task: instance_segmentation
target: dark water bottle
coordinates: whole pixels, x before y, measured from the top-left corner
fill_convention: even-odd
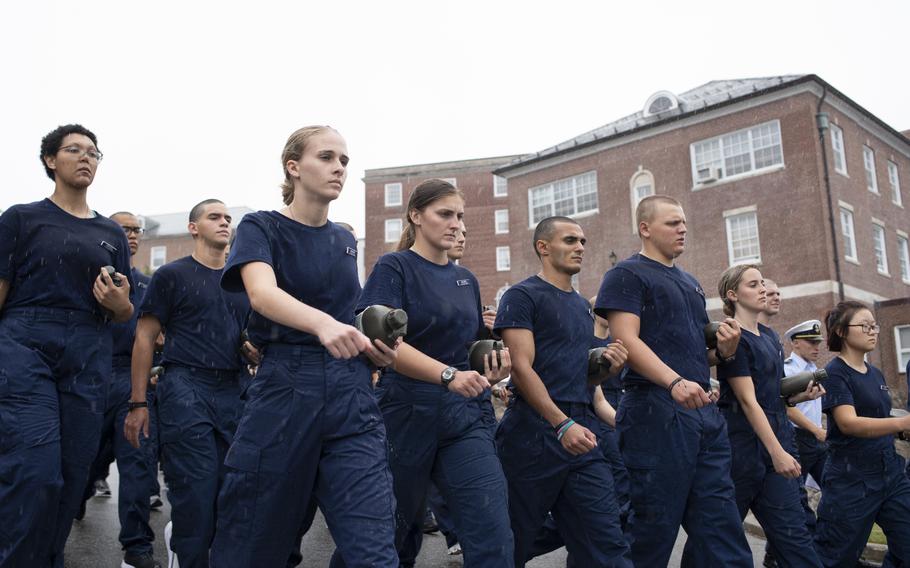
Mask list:
[[[717,332],[722,322],[712,321],[705,325],[703,330],[706,346],[709,349],[715,349],[717,346]]]
[[[787,399],[801,392],[805,391],[810,383],[819,383],[827,378],[827,372],[823,369],[819,369],[815,371],[805,371],[789,376],[782,378],[780,387],[781,397]]]
[[[610,366],[610,362],[603,360],[603,354],[606,348],[604,347],[598,347],[589,350],[588,357],[588,363],[587,372],[589,379],[594,378],[607,373]]]
[[[116,276],[116,271],[114,267],[110,265],[106,265],[101,268],[106,271],[110,277],[114,285],[118,287],[122,287],[122,279],[118,276]]]
[[[379,339],[389,347],[393,347],[397,339],[406,335],[408,317],[405,311],[401,309],[393,309],[380,305],[372,305],[367,308],[357,315],[354,322],[354,326],[371,340]]]
[[[487,356],[495,352],[498,364],[502,366],[502,361],[500,353],[504,346],[502,341],[487,339],[472,342],[469,348],[468,354],[469,358],[470,368],[480,374],[484,374],[484,362]]]

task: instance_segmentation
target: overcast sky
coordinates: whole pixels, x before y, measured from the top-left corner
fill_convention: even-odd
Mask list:
[[[97,133],[105,157],[89,193],[89,205],[104,214],[123,209],[152,214],[187,210],[202,198],[217,197],[229,204],[268,210],[280,207],[281,151],[288,134],[304,124],[331,124],[345,136],[352,160],[345,190],[329,216],[363,229],[363,175],[364,169],[537,151],[640,109],[650,94],[662,88],[679,93],[711,80],[814,72],[896,129],[910,129],[910,79],[907,42],[910,2],[627,2],[623,9],[610,2],[442,2],[164,1],[68,1],[4,2],[0,31],[0,162],[4,176],[0,207],[42,199],[53,190],[37,158],[41,137],[60,123],[79,122]]]

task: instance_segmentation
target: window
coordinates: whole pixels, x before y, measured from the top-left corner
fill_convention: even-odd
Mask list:
[[[494,302],[497,309],[501,300],[505,293],[509,288],[510,286],[507,284],[498,289],[494,299]]]
[[[878,193],[877,180],[875,171],[874,156],[873,150],[867,146],[863,146],[863,155],[866,181],[868,190],[874,193]]]
[[[402,231],[402,219],[385,219],[385,243],[395,243],[399,241]]]
[[[508,188],[507,179],[501,176],[493,175],[494,185],[494,197],[504,197],[508,195]]]
[[[385,207],[402,206],[402,183],[387,183],[385,186]]]
[[[166,246],[153,246],[150,250],[150,269],[154,271],[166,263]]]
[[[902,325],[894,327],[894,334],[896,346],[896,352],[898,360],[898,372],[903,372],[906,368],[907,364],[910,359],[910,325]]]
[[[532,228],[543,219],[555,215],[570,216],[598,209],[597,180],[595,171],[586,173],[529,189],[529,203],[531,224]]]
[[[501,246],[496,248],[496,261],[497,271],[510,271],[510,246]]]
[[[902,201],[898,168],[896,164],[889,160],[887,164],[889,182],[892,192],[892,199],[893,203],[899,206],[902,206]]]
[[[639,203],[644,198],[655,194],[653,175],[649,171],[641,170],[635,173],[630,181],[632,221],[632,226],[633,234],[637,234],[638,230],[636,222],[636,210]]]
[[[692,144],[691,149],[692,175],[696,184],[703,184],[738,175],[783,165],[783,157],[779,122],[775,120],[752,128],[742,130]]]
[[[509,233],[509,213],[508,209],[504,209],[500,210],[495,210],[495,234],[504,234]]]
[[[873,248],[875,256],[876,266],[877,271],[881,274],[888,275],[887,257],[885,241],[885,230],[883,226],[874,222],[872,226],[873,236]]]
[[[847,175],[846,161],[843,137],[843,132],[837,125],[831,124],[830,126],[832,150],[833,151],[835,171],[843,175]]]
[[[901,277],[904,282],[910,283],[910,241],[906,234],[899,234],[897,240],[897,246]]]
[[[840,217],[842,233],[844,240],[845,259],[858,262],[853,222],[854,218],[852,208],[845,207],[842,203],[840,210]]]
[[[726,224],[729,265],[748,263],[760,263],[761,259],[757,219],[757,213],[754,207],[744,210],[729,211],[724,213]]]

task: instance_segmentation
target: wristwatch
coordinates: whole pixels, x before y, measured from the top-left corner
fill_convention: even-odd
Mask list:
[[[450,383],[454,380],[457,369],[453,367],[447,367],[442,371],[441,376],[441,384],[444,388],[448,390]]]
[[[140,402],[129,401],[128,404],[128,411],[131,411],[138,408],[146,408],[148,407],[148,403],[146,401]]]

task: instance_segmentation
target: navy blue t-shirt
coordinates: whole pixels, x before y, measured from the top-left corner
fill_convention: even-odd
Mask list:
[[[111,331],[113,338],[113,357],[127,357],[131,356],[139,314],[139,310],[150,282],[151,278],[133,267],[131,273],[133,285],[130,290],[130,300],[135,308],[131,319],[126,322],[112,324]]]
[[[534,335],[535,359],[532,367],[544,384],[552,400],[562,402],[591,403],[593,390],[587,384],[588,351],[596,344],[593,329],[594,320],[589,303],[574,290],[570,292],[562,290],[535,275],[509,288],[501,299],[494,327],[500,335],[504,329],[515,328],[530,330]]]
[[[640,338],[661,360],[682,377],[699,383],[705,388],[709,387],[709,367],[703,329],[708,322],[704,291],[694,277],[675,266],[669,267],[636,253],[605,273],[596,301],[595,313],[606,318],[610,311],[620,311],[634,314],[640,318]],[[631,368],[625,379],[625,384],[653,384]]]
[[[243,364],[239,353],[240,335],[249,317],[250,309],[246,293],[233,293],[222,290],[220,283],[223,270],[210,269],[188,256],[161,266],[153,275],[140,310],[140,316],[151,314],[158,318],[165,331],[165,343],[162,360],[165,365],[174,364],[218,370],[239,370]]]
[[[720,384],[720,395],[718,405],[728,422],[730,431],[752,430],[727,379],[735,377],[751,377],[757,402],[765,412],[778,439],[789,432],[790,424],[786,417],[786,404],[780,396],[780,382],[783,375],[783,366],[784,356],[778,336],[773,330],[766,326],[758,324],[760,336],[743,328],[734,360],[717,366],[717,377]]]
[[[38,306],[90,312],[102,317],[105,313],[91,291],[103,265],[112,265],[120,273],[131,279],[128,241],[121,227],[108,218],[98,215],[89,219],[78,218],[61,209],[48,198],[34,203],[14,205],[0,216],[0,277],[11,285],[3,308]]]
[[[408,332],[404,341],[427,356],[460,370],[468,370],[468,347],[482,333],[483,325],[479,285],[473,274],[465,268],[451,262],[439,266],[408,249],[383,255],[376,263],[364,287],[363,293],[357,307],[358,312],[374,304],[404,309],[408,315]],[[389,369],[384,377],[403,377]]]
[[[279,288],[301,302],[326,313],[341,323],[350,325],[354,318],[354,308],[361,292],[357,269],[357,244],[351,232],[330,221],[319,227],[308,226],[291,219],[276,211],[261,211],[245,215],[238,227],[221,283],[225,290],[239,292],[244,290],[240,269],[247,263],[262,262],[272,266]],[[281,343],[320,346],[319,337],[274,322],[253,311],[248,326],[251,341],[260,348],[270,343]]]
[[[858,417],[885,418],[890,417],[891,405],[890,393],[883,375],[878,369],[866,362],[867,372],[862,374],[848,365],[839,357],[835,357],[825,368],[829,377],[823,382],[826,392],[823,398],[823,410],[829,415],[827,440],[831,449],[843,452],[865,453],[882,451],[893,447],[894,439],[893,434],[873,438],[852,437],[841,432],[833,416],[833,408],[842,405],[852,405]]]

